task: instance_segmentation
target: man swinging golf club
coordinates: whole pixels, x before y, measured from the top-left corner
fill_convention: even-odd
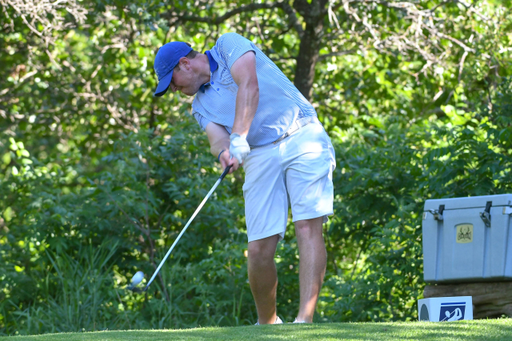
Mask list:
[[[258,315],[257,324],[282,323],[276,313],[276,292],[278,280],[274,258],[278,242],[284,237],[290,204],[298,243],[300,262],[299,272],[300,290],[300,306],[295,322],[311,323],[324,277],[326,264],[326,252],[321,226],[333,212],[333,192],[332,175],[335,165],[334,152],[329,138],[319,121],[313,107],[270,59],[250,41],[235,33],[228,33],[220,37],[213,48],[202,55],[183,42],[171,42],[161,47],[155,57],[154,66],[159,82],[154,96],[162,96],[168,89],[195,97],[192,106],[192,114],[207,134],[213,155],[218,158],[223,168],[231,165],[230,173],[243,166],[245,173],[244,193],[248,240],[248,276]]]

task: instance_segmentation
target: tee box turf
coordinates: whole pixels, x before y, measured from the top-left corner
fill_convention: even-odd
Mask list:
[[[446,321],[469,320],[473,320],[473,313],[472,296],[460,296],[458,297],[439,297],[427,298],[418,300],[418,313],[419,321],[424,321],[439,322]]]

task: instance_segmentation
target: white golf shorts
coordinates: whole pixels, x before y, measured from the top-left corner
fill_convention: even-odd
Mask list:
[[[288,137],[279,142],[260,147],[253,148],[243,164],[245,172],[245,182],[243,186],[248,240],[250,242],[279,234],[281,240],[284,236],[286,230],[289,206],[291,206],[293,222],[321,217],[326,221],[328,216],[333,214],[333,190],[332,173],[335,167],[335,155],[330,139],[321,124],[316,121],[303,127]]]

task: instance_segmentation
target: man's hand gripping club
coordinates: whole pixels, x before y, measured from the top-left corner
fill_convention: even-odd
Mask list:
[[[230,159],[235,158],[237,159],[239,164],[242,164],[245,159],[250,152],[250,147],[245,137],[246,136],[241,136],[236,133],[230,134],[230,146],[229,151],[230,155]]]
[[[250,149],[245,137],[235,133],[229,136],[229,148],[222,149],[218,158],[224,170],[227,166],[231,166],[230,174],[236,171],[243,162],[249,153]]]

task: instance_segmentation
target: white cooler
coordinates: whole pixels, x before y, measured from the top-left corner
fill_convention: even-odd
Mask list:
[[[512,213],[512,194],[427,200],[424,207],[422,230],[423,234],[424,280],[428,282],[461,282],[470,281],[475,282],[489,280],[512,280],[512,226],[510,217]]]

